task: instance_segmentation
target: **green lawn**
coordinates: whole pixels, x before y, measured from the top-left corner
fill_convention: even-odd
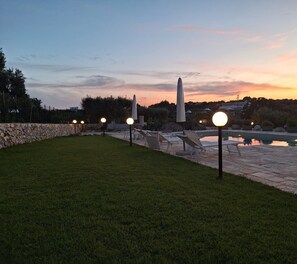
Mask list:
[[[297,263],[297,196],[239,177],[227,174],[222,182],[216,179],[217,171],[185,160],[137,146],[129,147],[129,143],[109,137],[69,137],[22,145],[0,150],[0,263]]]

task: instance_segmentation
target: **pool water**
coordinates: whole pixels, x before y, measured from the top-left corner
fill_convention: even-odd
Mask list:
[[[223,140],[233,140],[243,142],[243,146],[265,145],[278,146],[297,146],[297,140],[287,141],[279,141],[275,140],[259,139],[248,138],[229,136],[223,136]],[[216,141],[218,140],[217,136],[206,136],[201,139],[208,141]]]

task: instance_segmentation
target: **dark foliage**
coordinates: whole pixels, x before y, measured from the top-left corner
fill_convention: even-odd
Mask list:
[[[131,113],[131,108],[132,104],[131,100],[126,99],[121,97],[116,98],[110,97],[105,98],[99,97],[93,98],[88,96],[88,97],[82,99],[82,103],[81,104],[85,114],[86,119],[88,123],[98,123],[101,117],[105,117],[109,123],[112,119],[117,122],[124,122],[129,117],[129,113]]]

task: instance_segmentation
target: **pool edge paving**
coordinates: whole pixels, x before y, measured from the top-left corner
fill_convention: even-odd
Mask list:
[[[295,165],[297,160],[297,147],[285,146],[269,146],[265,145],[249,146],[239,146],[242,155],[240,156],[234,153],[223,153],[223,172],[230,173],[239,176],[271,186],[287,192],[297,194],[297,165]],[[218,153],[217,149],[208,149],[207,151],[199,153],[199,155],[188,155],[180,157],[214,168],[218,169]],[[161,151],[166,152],[172,155],[178,156],[174,154],[182,149],[182,144],[175,144],[168,152],[165,145],[161,147]],[[115,133],[108,133],[112,136],[123,140],[127,140],[123,132],[119,132]],[[134,140],[133,143],[141,145],[145,145],[143,140]]]

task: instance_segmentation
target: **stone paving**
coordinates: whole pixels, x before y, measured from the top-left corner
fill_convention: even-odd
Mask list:
[[[230,173],[241,176],[275,187],[279,189],[297,194],[297,147],[273,146],[262,145],[252,146],[244,146],[239,145],[241,156],[235,153],[223,153],[223,170]],[[207,151],[200,154],[198,158],[196,157],[197,162],[211,167],[218,168],[218,152],[214,149],[208,149]],[[189,159],[193,160],[193,156]]]
[[[223,152],[223,168],[224,172],[228,172],[237,175],[245,177],[249,179],[269,185],[287,192],[297,194],[297,147],[277,146],[263,145],[247,146],[239,145],[241,156],[236,153]],[[198,153],[200,155],[187,155],[182,157],[210,167],[218,168],[218,149],[207,149],[207,151]],[[174,144],[172,148],[169,150],[169,154],[176,155],[176,152],[183,149],[182,143],[178,144]],[[110,133],[110,135],[121,139],[128,140],[127,133]],[[144,140],[135,140],[132,142],[140,145],[144,144]],[[166,152],[167,145],[161,146],[161,150]]]

